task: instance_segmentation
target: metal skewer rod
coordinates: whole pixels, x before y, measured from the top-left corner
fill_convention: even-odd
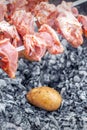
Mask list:
[[[72,7],[79,5],[83,3],[87,2],[87,0],[78,0],[74,2],[73,1]],[[19,52],[23,50],[25,50],[25,49],[24,45],[21,46],[16,48],[17,51]]]
[[[20,52],[21,51],[25,50],[25,49],[24,45],[21,46],[16,48],[16,51]]]
[[[74,4],[72,5],[73,7],[81,4],[87,2],[87,0],[78,0],[72,3]]]

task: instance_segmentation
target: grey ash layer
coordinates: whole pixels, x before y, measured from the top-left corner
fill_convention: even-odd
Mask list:
[[[87,43],[84,43],[84,46],[82,46],[76,49],[72,48],[65,40],[62,40],[62,44],[63,43],[65,47],[65,51],[62,55],[58,55],[54,56],[55,55],[46,54],[43,58],[41,62],[30,62],[26,60],[20,59],[19,64],[18,70],[16,74],[16,78],[12,79],[8,78],[6,74],[1,70],[0,71],[0,130],[86,130],[87,128],[87,46],[85,46]],[[62,104],[59,110],[52,112],[48,112],[44,110],[35,107],[28,103],[25,97],[26,93],[31,89],[40,85],[46,85],[54,88],[60,92],[62,96],[63,100]]]
[[[68,44],[66,40],[62,39],[60,35],[60,39],[65,48],[65,50],[63,54],[54,56],[47,53],[40,62],[30,62],[24,59],[25,60],[21,59],[19,61],[19,66],[16,74],[16,78],[14,79],[10,79],[1,69],[0,72],[0,130],[87,130],[87,41],[85,38],[84,41],[84,45],[83,45],[76,49],[72,47]],[[33,106],[27,102],[25,95],[31,89],[41,85],[46,85],[54,88],[59,91],[62,96],[63,100],[61,107],[56,111],[52,112],[48,112],[46,111]]]

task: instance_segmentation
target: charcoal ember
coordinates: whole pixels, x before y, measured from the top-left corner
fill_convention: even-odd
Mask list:
[[[22,60],[24,59],[20,59],[18,65],[19,65],[18,70],[22,72],[24,69],[25,68],[26,70],[27,66],[26,63]]]
[[[18,127],[12,123],[7,122],[3,122],[2,129],[3,130],[11,130],[9,129],[14,130],[24,130],[20,127]]]
[[[28,69],[24,69],[23,73],[26,77],[30,72],[30,70]],[[29,76],[30,76],[30,75],[29,74]]]
[[[22,115],[17,113],[13,118],[14,119],[12,119],[15,124],[18,125],[20,124],[22,119]]]
[[[87,98],[86,94],[87,94],[85,91],[79,91],[78,94],[80,99],[84,101],[86,101],[86,96]]]
[[[0,103],[1,108],[0,106],[0,112],[5,112],[6,104],[2,103]]]
[[[38,75],[40,75],[40,67],[37,65],[36,67],[35,65],[32,71],[32,77]]]
[[[43,73],[42,80],[41,78],[43,85],[45,83],[46,83],[50,82],[50,77],[49,73],[44,72],[46,73],[44,75]],[[44,82],[44,83],[43,83],[43,82]]]
[[[78,57],[77,56],[75,53],[76,52],[71,52],[70,57],[71,62],[76,63]]]
[[[0,68],[0,74],[4,73],[3,72],[2,68],[1,70]]]
[[[80,77],[78,76],[80,75],[75,75],[74,78],[74,82],[78,82],[77,83],[81,81]]]
[[[14,105],[14,108],[11,104],[10,102],[10,104],[6,106],[6,118],[7,116],[9,120],[10,117],[11,120],[10,121],[17,125],[19,125],[21,123],[22,119],[22,112],[19,110],[17,109],[19,108]]]
[[[25,114],[20,125],[22,129],[23,130],[30,130],[31,128],[30,122],[26,119],[28,118],[25,119]],[[26,115],[26,117],[27,117],[27,116]]]
[[[0,88],[6,87],[7,85],[5,81],[6,80],[0,79]]]

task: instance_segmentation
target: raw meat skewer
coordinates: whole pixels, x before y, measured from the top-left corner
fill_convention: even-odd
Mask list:
[[[85,2],[87,2],[87,0],[78,0],[72,3],[74,4],[72,5],[73,7],[81,4]],[[22,44],[22,46],[16,48],[17,51],[19,52],[25,50],[25,48]]]

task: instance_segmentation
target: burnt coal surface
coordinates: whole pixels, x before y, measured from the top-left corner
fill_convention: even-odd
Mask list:
[[[60,55],[51,55],[47,53],[46,54],[42,59],[40,62],[31,62],[24,59],[20,59],[18,65],[18,69],[16,73],[16,78],[14,79],[10,79],[0,68],[0,130],[87,130],[87,39],[84,39],[84,44],[76,49],[69,45],[65,39],[64,39],[60,36],[61,43],[62,43],[65,49],[64,53]],[[28,103],[26,99],[26,93],[31,89],[38,86],[43,86],[46,85],[54,88],[58,91],[59,91],[63,99],[61,107],[57,110],[52,112],[48,112],[42,109],[36,107]],[[79,10],[85,13],[82,8],[78,7],[82,10]]]
[[[81,46],[76,49],[72,47],[68,44],[66,40],[62,39],[61,41],[65,48],[65,50],[63,54],[59,55],[51,55],[47,53],[40,62],[30,62],[24,59],[20,59],[19,62],[19,66],[16,74],[16,78],[14,79],[10,79],[1,69],[0,72],[0,130],[86,130],[87,128],[87,47],[85,46]],[[43,86],[46,85],[54,88],[58,91],[59,91],[62,96],[63,99],[61,107],[56,111],[50,112],[45,111],[30,104],[28,102],[26,99],[26,93],[31,89],[38,86]]]

